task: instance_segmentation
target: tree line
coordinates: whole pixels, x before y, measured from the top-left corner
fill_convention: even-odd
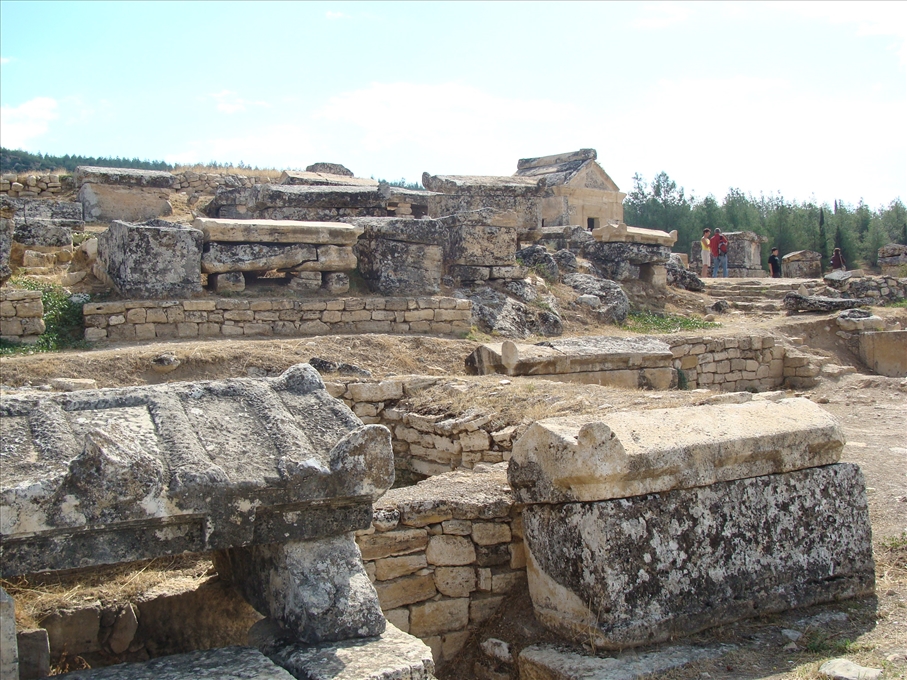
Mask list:
[[[725,232],[748,231],[767,237],[768,241],[762,249],[763,266],[766,266],[771,247],[778,247],[781,255],[798,250],[811,250],[821,253],[826,265],[834,247],[840,247],[850,267],[854,268],[860,264],[877,266],[877,249],[890,243],[907,244],[907,209],[900,198],[893,199],[887,206],[873,210],[861,200],[855,206],[838,199],[831,204],[809,201],[799,202],[786,199],[781,195],[746,195],[741,190],[732,188],[720,202],[711,194],[701,200],[689,195],[662,171],[649,183],[639,174],[634,175],[634,185],[624,201],[624,221],[629,225],[667,231],[678,230],[678,239],[674,247],[675,252],[689,253],[692,244],[699,241],[704,228],[720,228]]]
[[[72,173],[78,165],[89,166],[112,167],[169,171],[174,169],[174,165],[161,161],[152,161],[135,158],[131,159],[116,157],[96,157],[76,155],[53,156],[49,154],[33,153],[21,150],[13,150],[5,148],[0,148],[0,171],[18,173],[36,171],[46,172],[63,169]]]

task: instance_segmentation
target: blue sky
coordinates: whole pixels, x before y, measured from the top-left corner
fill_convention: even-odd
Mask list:
[[[284,168],[324,161],[341,162],[362,176],[419,180],[422,174],[511,174],[518,158],[591,147],[598,149],[599,161],[625,192],[637,171],[649,179],[662,169],[694,195],[723,197],[729,187],[798,199],[866,201],[875,208],[907,193],[907,3],[515,3],[216,3],[45,3],[0,1],[0,144],[45,153],[138,157],[188,163],[212,160]]]

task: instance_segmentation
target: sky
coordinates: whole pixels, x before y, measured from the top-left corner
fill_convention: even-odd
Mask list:
[[[729,188],[798,200],[865,202],[874,208],[907,198],[907,2],[507,3],[131,2],[0,2],[0,145],[34,152],[139,158],[189,164],[212,161],[287,169],[322,161],[343,163],[359,176],[419,181],[422,174],[513,174],[518,159],[595,147],[601,165],[624,191],[632,190],[634,173],[650,181],[661,170],[697,198],[725,196]]]

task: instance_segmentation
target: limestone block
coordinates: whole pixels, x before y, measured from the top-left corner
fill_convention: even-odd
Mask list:
[[[17,642],[19,657],[19,680],[30,680],[36,678],[43,678],[50,675],[50,651],[48,635],[46,630],[41,628],[20,630],[17,635]],[[4,677],[0,672],[0,677]]]
[[[226,647],[156,658],[143,663],[121,664],[96,669],[76,671],[65,674],[66,680],[116,680],[122,678],[133,680],[183,680],[187,678],[217,678],[221,680],[293,680],[293,676],[270,660],[259,651],[249,647]]]
[[[348,387],[351,396],[354,401],[361,402],[383,402],[397,400],[403,398],[403,383],[395,380],[389,380],[376,383],[350,383]]]
[[[172,215],[172,206],[168,200],[161,196],[161,190],[99,184],[83,184],[79,192],[79,200],[82,205],[85,219],[100,222],[115,220],[122,220],[130,222],[139,222]]]
[[[334,222],[311,222],[288,220],[246,220],[197,218],[192,225],[203,232],[206,241],[260,243],[286,243],[320,245],[353,246],[364,229],[350,224]]]
[[[316,247],[298,244],[231,243],[208,242],[201,260],[202,271],[206,273],[215,273],[253,271],[267,271],[277,269],[287,269],[295,267],[306,261],[314,261],[316,257]]]
[[[478,545],[493,545],[501,543],[509,543],[511,539],[511,531],[508,524],[501,522],[473,522],[471,536],[473,541]]]
[[[431,574],[420,574],[412,576],[407,576],[388,581],[377,581],[375,586],[382,609],[387,610],[430,599],[437,594],[436,586]]]
[[[597,647],[616,648],[655,643],[738,619],[873,593],[874,572],[868,511],[862,474],[855,464],[838,464],[610,501],[527,506],[523,516],[528,554],[527,575],[536,616],[547,628],[580,642],[594,641]]]
[[[113,185],[134,187],[166,189],[172,187],[176,178],[170,172],[139,169],[113,168],[90,166],[77,166],[73,177],[77,187],[87,183],[92,184]]]
[[[378,425],[363,426],[345,406],[328,395],[316,370],[302,363],[273,378],[166,384],[99,391],[88,390],[23,399],[20,395],[3,396],[0,418],[5,444],[0,493],[4,514],[0,528],[4,549],[1,576],[136,560],[188,551],[198,552],[286,540],[306,540],[369,527],[372,500],[382,495],[393,481],[393,457],[388,430]]]
[[[462,536],[446,535],[438,535],[430,537],[426,551],[426,558],[429,564],[444,566],[454,566],[470,564],[476,560],[476,553],[472,541]]]
[[[811,278],[818,279],[822,277],[822,267],[821,254],[814,251],[803,250],[786,254],[781,258],[782,274],[783,278]]]
[[[417,638],[403,632],[390,623],[379,637],[347,642],[339,642],[310,647],[289,643],[280,646],[270,645],[263,648],[273,661],[286,669],[296,678],[306,678],[310,680],[388,680],[392,678],[405,678],[409,680],[433,680],[435,667],[430,647]]]
[[[448,239],[445,254],[446,264],[486,267],[512,266],[516,264],[517,240],[517,230],[512,228],[465,223],[450,227],[446,235]]]
[[[490,596],[485,597],[473,597],[470,602],[469,613],[469,619],[471,624],[476,625],[482,623],[493,616],[503,602],[504,596]]]
[[[357,541],[364,560],[375,560],[395,555],[401,555],[424,550],[428,543],[428,535],[426,529],[403,529],[403,530],[372,534],[358,537]]]
[[[520,677],[535,680],[584,680],[593,678],[603,680],[635,680],[652,676],[699,661],[704,661],[722,656],[734,648],[717,644],[709,647],[673,646],[653,652],[617,657],[606,657],[583,654],[546,645],[533,645],[523,649],[518,657]]]
[[[100,624],[100,602],[82,604],[78,609],[56,611],[40,621],[40,627],[45,629],[48,635],[50,652],[53,657],[57,658],[65,653],[79,654],[98,651],[100,647],[98,640],[98,635]]]
[[[461,566],[459,567],[436,567],[434,574],[434,581],[438,591],[442,594],[449,597],[468,597],[471,592],[475,591],[477,582],[475,569],[472,567]]]
[[[349,292],[350,286],[350,279],[348,274],[341,272],[324,272],[322,276],[322,289],[326,292],[333,295],[341,295]]]
[[[864,332],[860,334],[859,343],[860,358],[876,373],[890,377],[907,377],[907,330],[896,330],[893,331]]]
[[[808,399],[796,398],[781,400],[617,413],[605,417],[563,417],[537,421],[514,445],[508,476],[517,501],[527,503],[551,503],[604,500],[711,484],[715,482],[775,473],[834,463],[839,459],[844,442],[842,432],[833,417]]]
[[[5,680],[19,680],[19,662],[18,647],[16,635],[15,606],[13,600],[4,589],[0,586],[0,679]]]
[[[202,234],[198,231],[175,223],[156,220],[142,224],[131,224],[119,221],[112,222],[108,230],[99,236],[99,261],[116,288],[123,295],[135,298],[150,298],[187,297],[201,291],[200,275],[201,263]]]
[[[381,581],[393,579],[408,575],[427,567],[428,565],[424,554],[418,554],[380,559],[375,562],[377,580]]]
[[[786,310],[793,311],[818,312],[823,313],[850,309],[868,304],[866,300],[861,298],[835,298],[815,295],[807,296],[791,291],[785,295],[782,301],[782,305]]]
[[[294,268],[298,271],[316,271],[325,272],[354,270],[357,266],[357,260],[352,247],[329,245],[318,245],[317,250],[317,258],[312,261],[305,262]]]
[[[410,634],[423,638],[466,628],[469,622],[469,598],[463,598],[449,599],[426,602],[412,606],[410,610]]]

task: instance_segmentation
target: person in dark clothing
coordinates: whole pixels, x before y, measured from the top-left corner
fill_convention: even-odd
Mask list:
[[[840,248],[835,248],[833,254],[831,258],[831,264],[832,270],[846,270],[846,263],[844,259]]]
[[[771,254],[768,260],[772,278],[781,278],[781,263],[777,253],[779,252],[777,247],[773,247],[771,250]]]

